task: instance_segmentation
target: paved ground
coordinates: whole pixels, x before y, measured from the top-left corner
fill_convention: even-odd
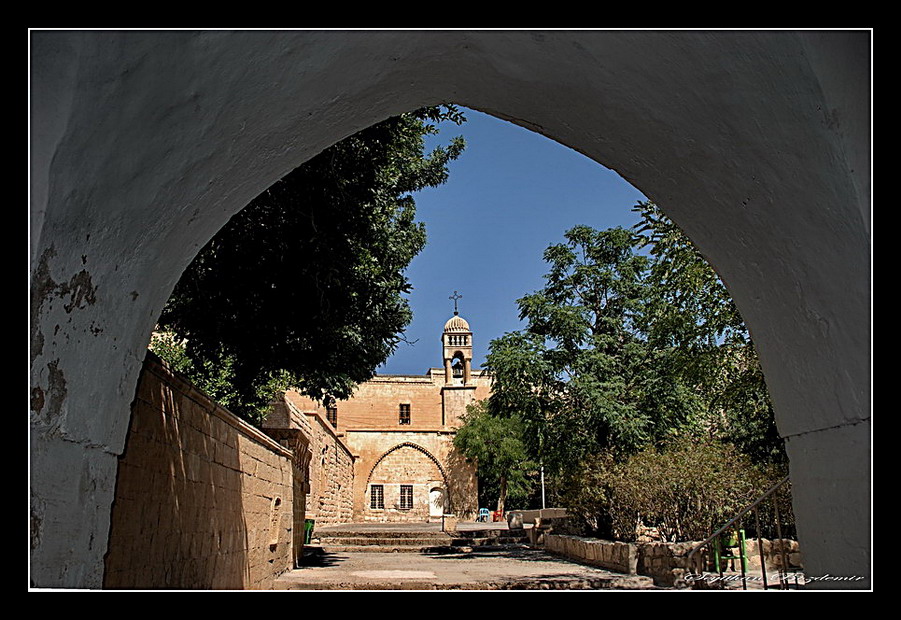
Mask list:
[[[326,552],[315,544],[307,547],[303,567],[283,575],[275,584],[275,589],[330,590],[582,590],[617,589],[666,590],[654,586],[650,577],[625,575],[577,563],[522,545],[485,549],[474,547],[472,552],[446,554]],[[336,525],[316,528],[313,534],[325,536],[332,532],[441,532],[441,524],[372,524]],[[457,531],[507,530],[507,523],[490,523],[460,522]],[[726,590],[741,589],[740,574],[726,574]],[[749,574],[748,589],[763,589],[757,573]]]
[[[286,574],[276,582],[276,589],[330,590],[546,590],[569,589],[655,589],[650,577],[630,576],[572,562],[523,545],[460,553],[431,554],[413,553],[328,553],[315,546],[308,547],[303,567]],[[316,528],[314,535],[344,530],[361,531],[441,531],[441,523],[429,524],[352,524]],[[493,530],[507,530],[507,523],[459,523],[458,531]]]
[[[303,568],[292,571],[279,579],[275,589],[336,590],[480,590],[629,589],[653,589],[652,581],[646,577],[621,575],[597,568],[581,565],[551,556],[541,551],[521,547],[470,553],[431,555],[404,553],[339,553],[308,557]]]

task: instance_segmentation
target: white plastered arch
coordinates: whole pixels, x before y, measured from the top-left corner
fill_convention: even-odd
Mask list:
[[[237,32],[58,32],[31,33],[31,444],[32,584],[50,587],[99,587],[118,455],[123,448],[130,405],[150,331],[175,282],[200,247],[237,211],[284,174],[332,143],[387,116],[428,104],[452,101],[507,119],[556,139],[615,170],[655,201],[691,236],[726,281],[757,343],[791,461],[799,533],[807,573],[870,574],[870,37],[868,32]]]

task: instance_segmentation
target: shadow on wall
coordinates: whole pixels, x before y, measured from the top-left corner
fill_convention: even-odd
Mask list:
[[[170,372],[154,355],[148,353],[132,410],[132,419],[125,450],[120,458],[105,566],[104,588],[241,589],[266,589],[278,574],[291,567],[291,455],[206,397],[183,378]]]
[[[469,520],[474,521],[478,515],[478,482],[475,467],[455,448],[451,448],[447,458],[446,465],[448,473],[448,510],[462,520]]]

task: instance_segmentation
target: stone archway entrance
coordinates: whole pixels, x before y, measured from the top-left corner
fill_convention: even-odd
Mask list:
[[[816,573],[869,575],[870,561],[870,40],[868,32],[98,32],[32,32],[31,45],[31,577],[38,587],[100,587],[117,457],[123,448],[129,409],[151,329],[180,274],[203,244],[236,212],[277,179],[330,144],[389,115],[449,100],[507,119],[557,140],[614,169],[658,204],[687,232],[725,280],[757,344],[791,462],[796,514],[807,570]]]
[[[375,508],[371,502],[367,503],[362,516],[364,520],[382,522],[427,522],[443,515],[447,496],[447,475],[440,463],[430,452],[415,443],[406,442],[392,447],[376,460],[366,480],[367,497],[371,499],[374,487],[383,500],[381,505]]]

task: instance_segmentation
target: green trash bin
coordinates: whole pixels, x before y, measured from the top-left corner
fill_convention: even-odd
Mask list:
[[[304,530],[304,544],[308,545],[311,543],[315,520],[309,519],[305,519]]]

